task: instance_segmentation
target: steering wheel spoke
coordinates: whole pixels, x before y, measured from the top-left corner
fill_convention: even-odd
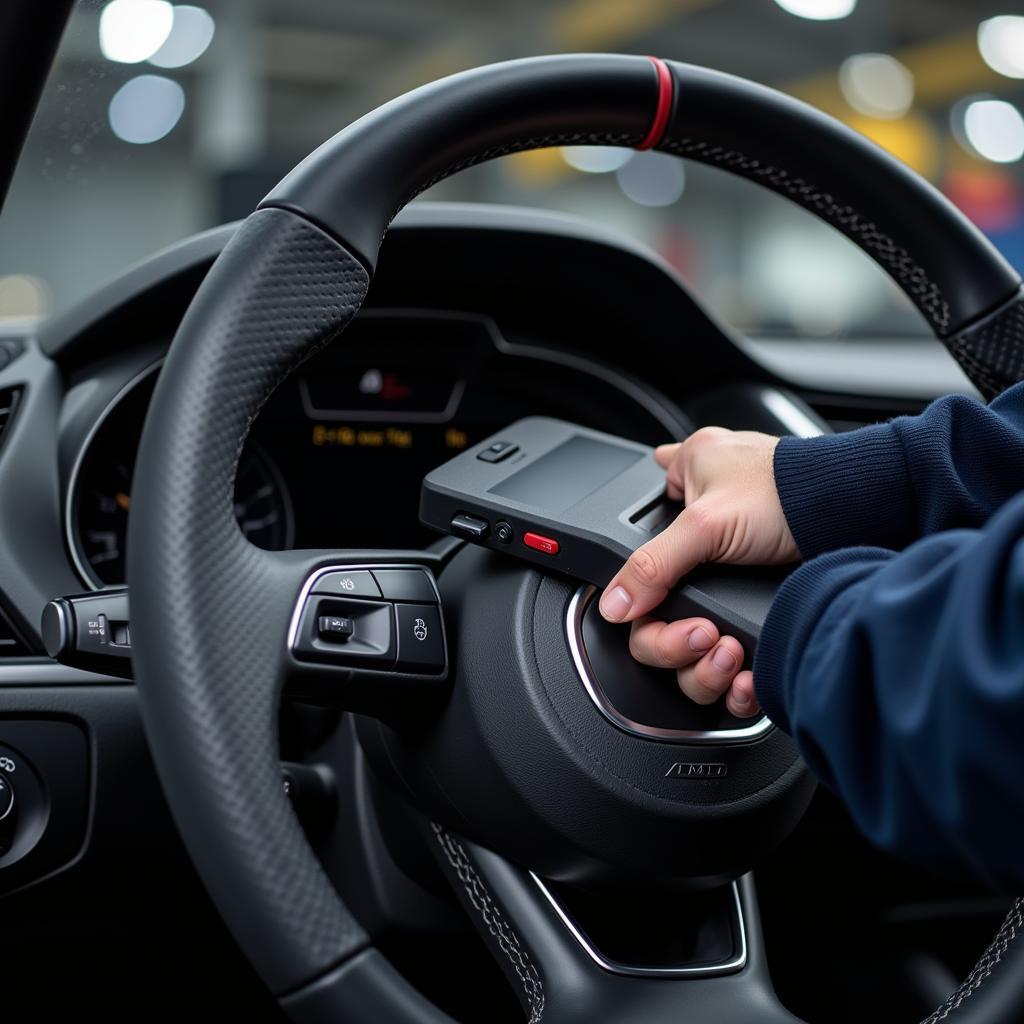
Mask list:
[[[270,557],[289,568],[295,594],[284,643],[284,690],[289,696],[376,717],[397,726],[419,719],[444,702],[449,674],[449,651],[436,575],[451,544],[437,550],[361,550],[276,553]]]
[[[748,876],[722,890],[723,904],[734,909],[730,923],[732,951],[709,960],[668,964],[622,963],[602,952],[553,885],[491,851],[454,834],[439,824],[431,823],[433,847],[444,874],[521,1001],[529,1021],[549,1024],[585,1020],[644,1020],[685,1019],[696,1023],[740,1019],[757,1024],[794,1024],[796,1019],[779,1004],[768,978],[752,880]],[[650,894],[636,894],[635,922],[640,929],[649,928],[654,915],[671,912],[665,904],[654,902]]]

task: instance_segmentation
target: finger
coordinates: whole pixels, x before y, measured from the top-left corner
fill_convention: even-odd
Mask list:
[[[682,456],[685,449],[684,443],[678,443],[662,445],[655,449],[655,458],[659,465],[666,469],[666,489],[669,499],[673,501],[682,501],[685,496],[685,483],[684,476],[686,459]]]
[[[694,664],[680,669],[677,674],[679,686],[686,695],[699,704],[706,705],[712,703],[728,690],[742,666],[743,658],[743,648],[735,638],[726,636],[722,638],[709,653]]]
[[[751,717],[761,710],[754,691],[753,673],[748,670],[739,673],[735,678],[728,692],[726,703],[728,710],[735,716],[741,718]]]
[[[657,463],[666,470],[682,446],[682,442],[658,445],[655,449],[654,456]]]
[[[695,618],[666,623],[655,619],[643,618],[633,623],[630,640],[630,650],[634,658],[644,664],[660,668],[679,668],[690,664],[706,654],[720,638],[717,628],[707,619]]]
[[[632,621],[649,612],[661,602],[680,577],[705,559],[710,546],[706,531],[701,525],[705,518],[694,505],[686,509],[661,533],[635,551],[608,585],[600,600],[600,610],[605,619],[612,622]]]

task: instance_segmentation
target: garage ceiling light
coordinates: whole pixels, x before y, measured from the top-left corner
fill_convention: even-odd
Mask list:
[[[156,52],[149,57],[150,63],[162,68],[179,68],[191,63],[203,54],[209,46],[214,36],[215,26],[214,20],[208,12],[200,7],[189,5],[174,5],[173,10],[173,24],[169,35]]]
[[[112,0],[102,10],[99,25],[99,39],[101,51],[106,58],[112,61],[131,64],[146,60],[159,50],[171,32],[173,21],[172,5],[166,0]]]
[[[991,18],[980,23],[977,35],[979,50],[984,61],[993,71],[1012,78],[1024,78],[1024,17],[1015,15],[1004,15]]]
[[[159,75],[144,74],[131,79],[116,92],[111,100],[108,111],[109,122],[115,135],[124,141],[135,144],[148,144],[163,138],[175,127],[184,110],[185,96],[182,87],[171,79]]]
[[[632,150],[623,147],[603,146],[568,146],[561,149],[563,158],[567,164],[577,170],[588,173],[607,173],[617,170],[629,161],[634,154]]]
[[[1006,163],[1016,162],[1024,156],[1024,118],[1014,105],[1001,99],[974,99],[954,109],[954,119],[958,109],[962,109],[963,128],[962,134],[973,153],[993,162]],[[961,132],[955,131],[956,136],[961,137]]]
[[[679,199],[683,192],[685,184],[684,162],[671,155],[651,151],[637,153],[615,173],[623,194],[640,205],[654,207],[669,206]]]
[[[914,94],[913,76],[907,67],[894,57],[880,53],[866,53],[852,56],[843,61],[839,71],[839,83],[842,94],[851,107],[863,114],[876,118],[891,119],[902,117],[911,107]]]
[[[857,0],[774,0],[780,7],[793,15],[812,20],[836,20],[844,18],[850,15],[856,7]]]

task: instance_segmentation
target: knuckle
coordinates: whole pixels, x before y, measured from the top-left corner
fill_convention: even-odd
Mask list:
[[[735,670],[724,670],[715,665],[710,656],[706,656],[698,665],[696,675],[699,682],[717,694],[721,693],[728,685],[735,674]]]
[[[649,585],[655,585],[660,581],[662,573],[661,563],[652,551],[641,546],[630,555],[627,563],[632,574],[643,583]]]
[[[668,666],[679,660],[673,651],[670,641],[671,638],[667,630],[663,630],[658,636],[654,645],[655,649],[654,652],[660,664]]]
[[[698,501],[687,507],[687,516],[690,529],[699,535],[704,535],[712,532],[716,527],[716,515],[713,509],[705,502]]]
[[[699,672],[690,670],[680,670],[678,674],[678,684],[683,693],[701,705],[713,703],[720,695],[723,690],[701,679]]]
[[[712,426],[700,428],[691,435],[685,443],[692,448],[704,447],[715,442],[726,432],[723,428]]]

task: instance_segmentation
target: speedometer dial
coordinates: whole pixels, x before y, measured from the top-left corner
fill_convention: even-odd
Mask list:
[[[90,441],[74,480],[72,541],[78,567],[87,580],[96,586],[117,585],[125,583],[125,546],[136,451],[154,382],[150,378],[134,387],[108,414]],[[243,453],[236,477],[235,514],[243,534],[255,545],[272,551],[289,547],[292,539],[292,514],[286,490],[274,464],[252,444]]]

